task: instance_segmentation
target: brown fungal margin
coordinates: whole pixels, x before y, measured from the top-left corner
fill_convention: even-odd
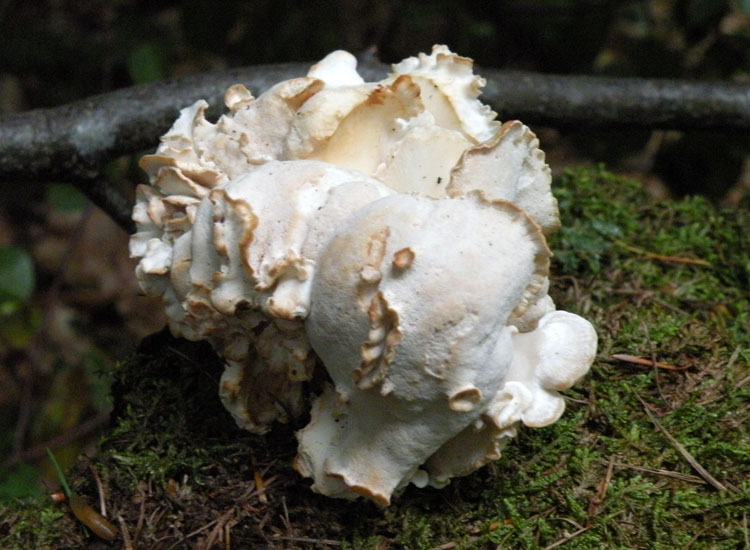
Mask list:
[[[406,247],[401,249],[394,253],[392,265],[395,269],[402,270],[410,267],[413,262],[415,258],[415,253],[410,247]]]
[[[369,389],[382,382],[386,377],[389,364],[395,352],[395,347],[401,340],[403,336],[399,326],[399,317],[397,312],[390,307],[382,292],[378,292],[372,299],[368,311],[368,315],[371,327],[367,339],[361,346],[362,362],[354,373],[354,379],[360,389]]]

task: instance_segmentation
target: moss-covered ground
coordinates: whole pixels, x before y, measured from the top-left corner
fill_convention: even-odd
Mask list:
[[[517,548],[524,549],[750,549],[750,212],[720,212],[701,197],[656,203],[635,183],[612,176],[599,168],[570,171],[555,184],[564,226],[550,241],[555,254],[552,293],[559,308],[582,314],[596,325],[600,340],[598,356],[589,376],[567,394],[567,411],[558,423],[543,429],[524,429],[498,462],[439,490],[409,488],[386,510],[365,502],[341,502],[314,495],[289,465],[296,449],[292,427],[281,427],[263,438],[239,431],[219,403],[216,384],[222,367],[207,345],[176,340],[163,333],[150,338],[115,374],[113,424],[96,457],[80,459],[69,477],[73,488],[95,503],[103,492],[109,516],[121,532],[115,542],[107,543],[86,532],[65,506],[44,499],[19,501],[0,506],[0,547],[4,549],[53,548],[220,548],[289,549],[332,548],[429,550]]]

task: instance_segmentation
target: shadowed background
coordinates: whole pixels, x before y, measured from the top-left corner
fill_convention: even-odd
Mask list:
[[[242,2],[99,0],[4,1],[0,3],[0,112],[12,112],[59,105],[102,92],[176,76],[261,63],[317,60],[335,48],[357,53],[371,48],[385,62],[395,62],[441,43],[487,67],[536,71],[545,73],[704,79],[746,82],[750,79],[750,3],[745,0],[513,0],[478,3],[444,1],[418,2],[335,0],[302,3],[286,0]],[[140,339],[164,326],[159,305],[139,295],[127,254],[127,235],[69,185],[51,181],[39,186],[4,182],[0,184],[0,466],[0,498],[43,492],[40,480],[50,478],[49,466],[42,460],[45,446],[53,447],[64,465],[91,445],[109,415],[109,373],[113,364],[134,348]],[[750,179],[747,132],[727,131],[600,130],[534,127],[556,175],[566,166],[606,162],[613,171],[637,178],[657,197],[701,193],[720,204],[737,207],[747,201]],[[117,159],[108,166],[106,179],[129,190],[144,179],[133,156]]]

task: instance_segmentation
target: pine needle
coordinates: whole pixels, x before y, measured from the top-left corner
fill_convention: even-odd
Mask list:
[[[660,424],[648,407],[646,403],[637,392],[633,391],[634,394],[641,403],[650,419],[674,447],[702,478],[716,489],[722,491],[726,491],[727,487],[725,486],[710,474],[687,450],[681,443]]]

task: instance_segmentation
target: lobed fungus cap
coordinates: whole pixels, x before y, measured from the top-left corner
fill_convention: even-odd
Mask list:
[[[437,45],[432,52],[403,60],[380,82],[365,82],[356,71],[356,58],[344,51],[332,52],[302,76],[276,84],[256,98],[241,83],[230,87],[224,96],[228,112],[212,123],[205,118],[205,100],[184,108],[154,153],[140,160],[151,184],[138,187],[133,217],[138,229],[130,243],[131,255],[139,259],[136,274],[144,292],[163,299],[172,332],[189,339],[207,339],[227,363],[218,389],[223,403],[240,427],[259,433],[312,411],[309,425],[297,433],[300,445],[295,467],[313,480],[313,490],[344,499],[364,496],[384,506],[407,484],[442,486],[496,458],[518,425],[543,426],[555,421],[565,408],[560,393],[588,370],[597,346],[592,325],[574,314],[558,312],[548,294],[550,253],[545,237],[560,225],[548,167],[534,132],[516,120],[501,124],[479,98],[485,80],[473,74],[472,61]],[[312,380],[327,380],[322,391],[311,392]]]

